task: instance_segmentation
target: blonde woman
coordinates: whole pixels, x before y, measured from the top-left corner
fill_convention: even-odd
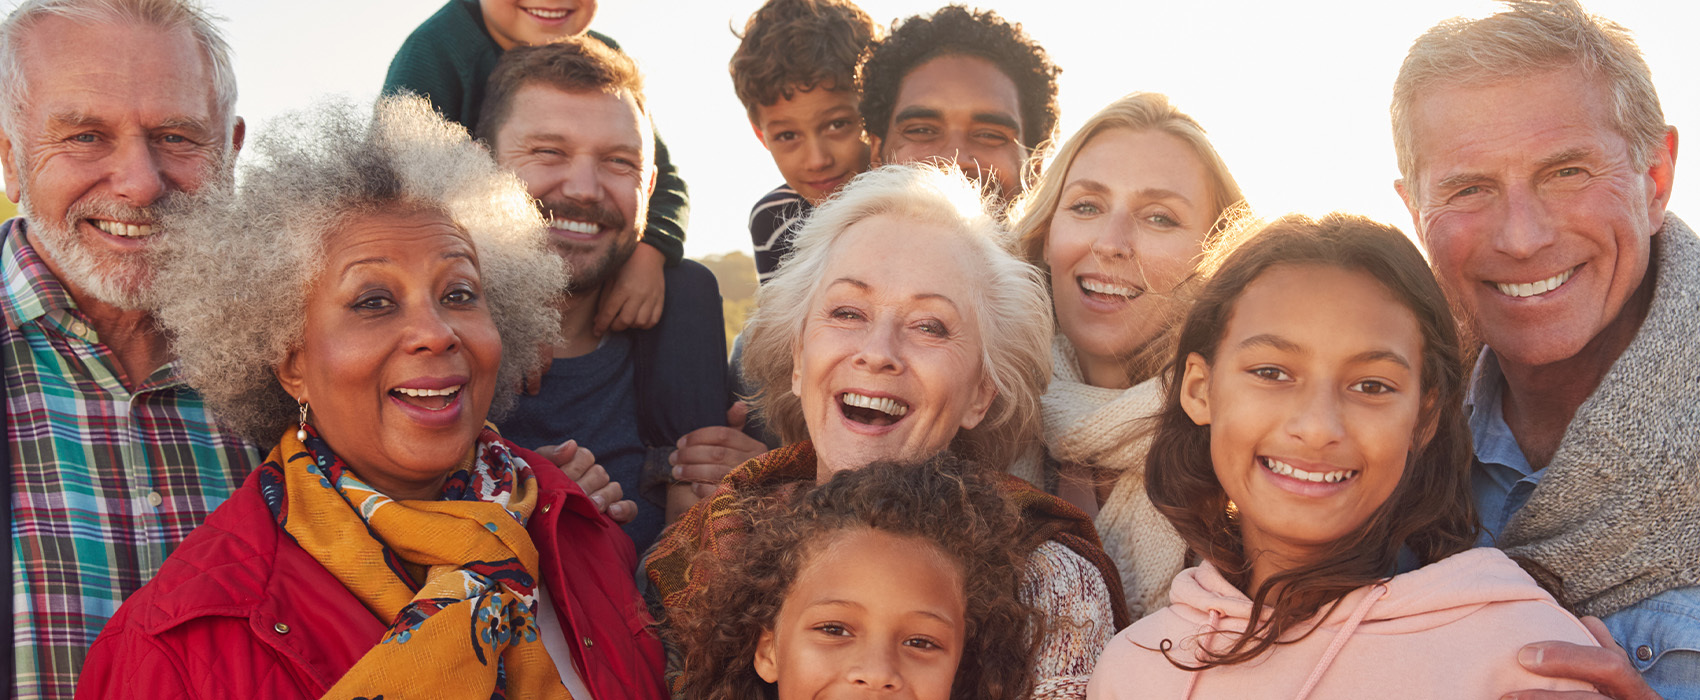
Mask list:
[[[1041,401],[1045,455],[1031,454],[1011,468],[1015,473],[1054,492],[1093,514],[1106,552],[1118,567],[1134,618],[1164,607],[1169,582],[1184,566],[1185,546],[1168,522],[1152,508],[1142,486],[1145,444],[1138,434],[1139,423],[1161,405],[1161,387],[1153,378],[1169,355],[1169,332],[1186,311],[1176,292],[1191,277],[1196,260],[1226,214],[1242,201],[1240,189],[1200,125],[1158,93],[1136,93],[1120,98],[1097,113],[1059,149],[1045,174],[1012,212],[1018,252],[1046,272],[1059,333],[1053,342],[1053,379]]]

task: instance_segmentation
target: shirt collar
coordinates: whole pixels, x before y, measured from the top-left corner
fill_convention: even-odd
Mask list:
[[[1479,355],[1464,402],[1469,415],[1469,425],[1472,436],[1474,455],[1479,462],[1510,467],[1525,476],[1534,473],[1504,418],[1502,402],[1506,384],[1496,356],[1490,348],[1484,347]]]
[[[16,329],[54,311],[75,309],[76,305],[69,293],[26,238],[27,222],[20,216],[0,224],[0,272],[4,279],[4,296],[0,300],[0,310],[8,327]]]

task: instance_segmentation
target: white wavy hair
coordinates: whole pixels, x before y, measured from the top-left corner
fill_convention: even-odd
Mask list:
[[[440,212],[469,236],[476,250],[485,299],[504,346],[492,416],[510,407],[520,379],[536,357],[536,347],[557,340],[560,317],[550,304],[565,287],[566,271],[559,258],[547,249],[545,223],[520,180],[502,168],[460,126],[441,119],[422,97],[383,97],[370,111],[345,101],[330,101],[274,120],[254,144],[239,174],[240,187],[210,186],[163,211],[164,244],[159,247],[154,288],[157,317],[170,336],[186,381],[200,392],[215,415],[243,435],[266,444],[297,423],[297,402],[281,388],[273,371],[302,340],[308,291],[322,270],[326,241],[354,216],[395,207]]]
[[[860,175],[810,214],[774,276],[758,290],[757,308],[746,326],[742,370],[756,392],[752,398],[757,409],[787,444],[808,438],[799,398],[790,392],[795,353],[836,242],[851,225],[882,214],[945,227],[966,240],[973,254],[958,261],[979,284],[972,302],[979,320],[983,371],[997,393],[984,419],[976,428],[958,433],[951,446],[956,453],[1002,470],[1037,438],[1039,401],[1051,378],[1050,346],[1053,330],[1048,294],[1039,270],[1003,249],[1008,232],[991,213],[994,202],[955,168],[928,164],[886,165]],[[890,251],[892,265],[905,264],[900,251]]]

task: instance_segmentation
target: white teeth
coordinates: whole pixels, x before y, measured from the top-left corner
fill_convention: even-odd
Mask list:
[[[1568,281],[1577,268],[1572,268],[1547,279],[1531,283],[1512,284],[1508,283],[1495,283],[1495,285],[1502,294],[1516,298],[1523,298],[1543,294],[1556,289]]]
[[[132,239],[145,238],[152,235],[153,231],[152,225],[146,224],[141,225],[105,220],[93,219],[91,221],[95,227],[109,234]]]
[[[907,414],[908,407],[891,398],[865,396],[854,393],[847,392],[841,396],[843,401],[846,405],[875,410],[894,417],[901,417]]]
[[[1125,297],[1130,299],[1138,297],[1140,292],[1133,288],[1112,284],[1090,279],[1083,278],[1078,281],[1082,288],[1095,293]]]
[[[1355,476],[1358,472],[1354,470],[1340,470],[1323,473],[1301,470],[1273,458],[1263,457],[1260,460],[1264,467],[1277,474],[1315,483],[1336,483],[1347,480]]]
[[[527,8],[527,11],[539,17],[549,19],[559,19],[567,16],[569,12],[565,10],[552,10],[531,8]]]
[[[460,390],[463,385],[457,385],[442,389],[425,389],[397,388],[395,391],[402,394],[413,397],[447,396],[452,395]]]
[[[580,234],[593,235],[599,232],[600,228],[597,224],[585,222],[563,219],[555,219],[550,221],[549,225],[553,228],[569,231]]]

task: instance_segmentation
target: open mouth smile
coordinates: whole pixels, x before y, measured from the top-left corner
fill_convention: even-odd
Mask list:
[[[901,400],[889,397],[877,397],[846,391],[839,396],[839,403],[841,411],[846,418],[854,422],[877,427],[889,426],[900,420],[909,413],[909,405]]]
[[[1119,284],[1103,280],[1083,277],[1078,277],[1077,282],[1078,286],[1089,298],[1107,301],[1133,300],[1143,295],[1143,290],[1133,286]]]
[[[1579,265],[1546,279],[1528,283],[1512,283],[1490,282],[1501,294],[1515,298],[1524,298],[1543,295],[1557,289],[1567,283],[1581,266]]]
[[[581,239],[593,238],[601,233],[602,227],[596,223],[569,219],[551,219],[548,226],[556,232],[570,238]]]
[[[526,13],[538,19],[549,21],[553,21],[563,19],[571,14],[571,10],[557,9],[531,8],[520,8]]]
[[[1316,483],[1337,483],[1347,481],[1359,475],[1359,470],[1337,470],[1325,472],[1315,472],[1299,469],[1279,460],[1268,457],[1257,457],[1258,461],[1262,467],[1273,473],[1298,480]]]
[[[150,237],[153,233],[153,226],[149,224],[133,224],[101,219],[87,219],[89,223],[101,231],[114,236],[130,239],[140,239]]]
[[[411,406],[429,411],[443,411],[453,406],[464,384],[456,384],[448,387],[437,389],[427,389],[400,387],[390,390],[389,394],[401,402]]]

